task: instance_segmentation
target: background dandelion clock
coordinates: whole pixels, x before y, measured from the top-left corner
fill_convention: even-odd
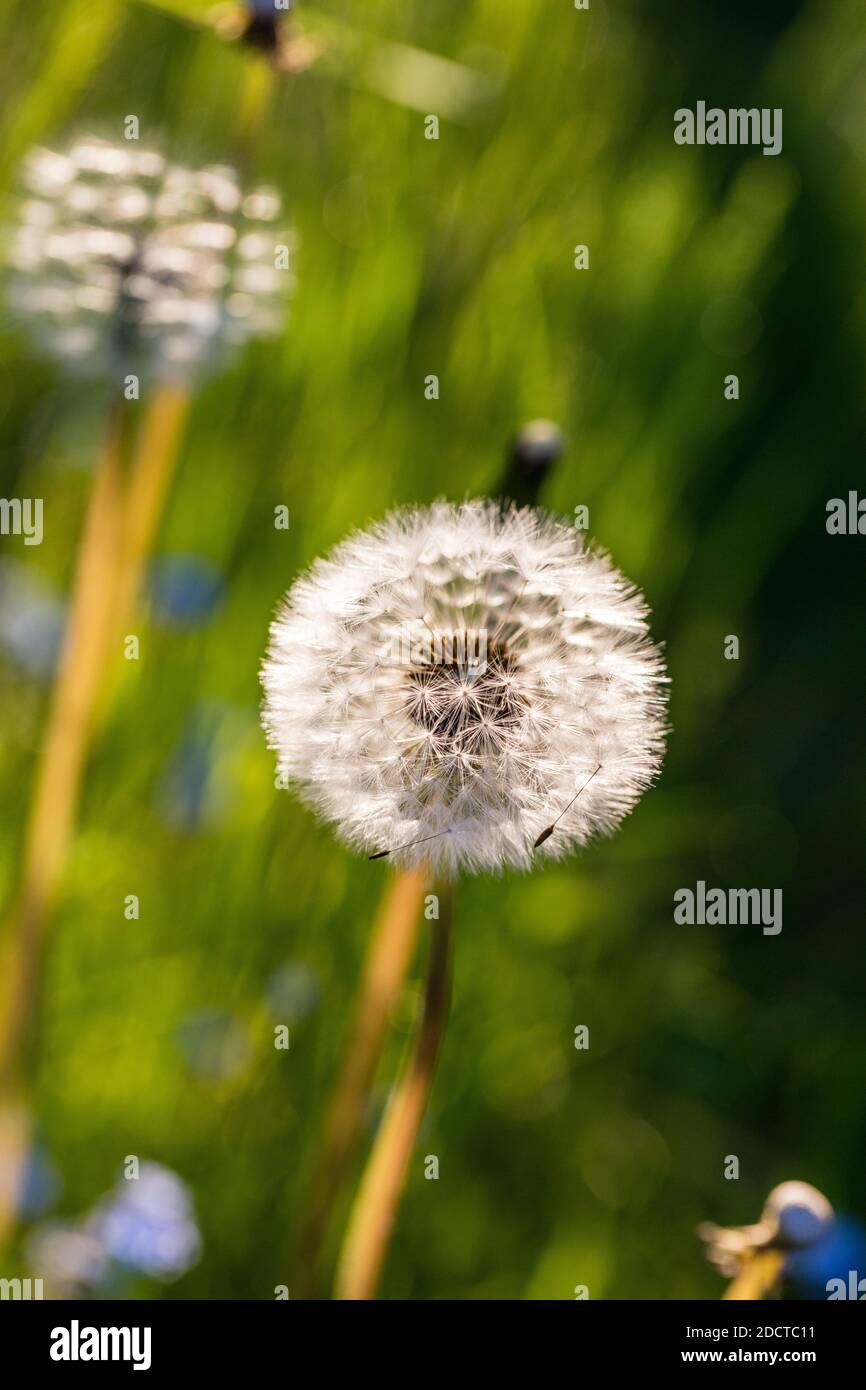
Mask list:
[[[76,371],[117,376],[118,370],[151,370],[159,378],[185,379],[211,365],[220,352],[258,336],[273,336],[280,328],[292,277],[275,264],[275,223],[282,213],[281,199],[274,189],[260,188],[244,194],[233,168],[222,164],[192,170],[170,162],[158,152],[83,136],[62,152],[36,147],[24,161],[21,194],[8,252],[10,304],[46,350],[66,360]]]
[[[555,858],[617,826],[658,772],[664,747],[664,673],[660,652],[649,637],[646,603],[603,554],[586,546],[579,531],[542,512],[477,501],[394,514],[371,530],[351,537],[295,584],[272,627],[269,653],[263,669],[264,723],[281,771],[353,847],[412,866],[425,862],[444,873],[530,867],[534,857]]]
[[[479,500],[393,514],[372,529],[350,537],[294,584],[274,622],[263,671],[264,723],[282,778],[291,781],[349,845],[396,862],[405,874],[439,873],[445,884],[428,900],[431,938],[422,1016],[404,1073],[394,1088],[355,1199],[337,1268],[335,1296],[354,1300],[374,1297],[441,1043],[450,992],[451,890],[447,884],[462,871],[528,869],[535,857],[556,858],[618,825],[659,771],[664,746],[664,670],[659,649],[650,639],[645,601],[603,554],[585,545],[580,532],[540,510]]]
[[[39,754],[10,925],[10,1007],[0,1019],[0,1164],[13,1173],[12,1191],[18,1194],[24,1172],[38,982],[48,915],[58,893],[73,833],[100,700],[134,609],[170,491],[194,387],[250,339],[279,333],[294,280],[278,192],[262,187],[245,192],[235,169],[223,164],[190,170],[138,145],[83,136],[63,150],[32,149],[24,162],[5,249],[8,303],[38,346],[56,358],[65,370],[100,386],[106,399],[105,437],[94,468],[82,527],[64,632]],[[0,1249],[11,1227],[17,1196],[0,1207]]]

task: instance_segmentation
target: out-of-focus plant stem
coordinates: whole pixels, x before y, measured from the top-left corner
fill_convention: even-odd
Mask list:
[[[760,1250],[748,1256],[722,1296],[724,1300],[761,1300],[773,1297],[777,1293],[784,1268],[784,1254],[778,1250]]]
[[[29,1076],[47,918],[59,886],[75,824],[85,764],[90,745],[96,705],[114,627],[115,595],[122,525],[124,457],[127,445],[122,401],[113,407],[103,449],[96,469],[79,547],[64,640],[50,701],[25,832],[20,881],[0,951],[2,958],[3,1009],[0,1036],[0,1249],[12,1220],[26,1152]]]
[[[2,950],[4,990],[0,1060],[0,1249],[12,1228],[28,1148],[32,1055],[48,920],[60,884],[74,832],[87,760],[92,746],[101,695],[120,649],[120,638],[134,605],[168,495],[190,399],[187,389],[167,382],[157,387],[146,409],[127,475],[125,460],[129,451],[123,401],[114,406],[107,438],[95,475],[78,553],[67,626],[40,753],[23,849],[21,879]]]
[[[324,1243],[334,1202],[354,1156],[387,1030],[415,949],[422,907],[431,880],[425,869],[396,872],[386,888],[369,941],[352,1022],[346,1040],[343,1059],[326,1116],[317,1171],[299,1247],[297,1273],[291,1285],[292,1297],[315,1297]]]
[[[431,923],[431,938],[422,1018],[406,1067],[392,1092],[351,1213],[337,1271],[334,1296],[339,1300],[366,1300],[374,1298],[396,1216],[410,1158],[424,1114],[441,1045],[450,1000],[451,946],[453,909],[450,890],[440,892],[440,919]]]
[[[157,386],[147,407],[133,455],[123,511],[123,527],[115,599],[115,633],[120,634],[133,610],[141,587],[145,569],[162,517],[176,467],[182,435],[191,404],[189,388],[168,381]]]
[[[251,55],[245,65],[239,105],[237,138],[239,160],[245,164],[250,161],[258,135],[265,121],[275,88],[277,75],[272,65],[261,60],[255,55]]]

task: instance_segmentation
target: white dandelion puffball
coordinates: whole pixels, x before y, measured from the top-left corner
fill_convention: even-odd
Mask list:
[[[24,161],[20,197],[6,255],[10,276],[10,307],[29,324],[43,348],[81,370],[101,373],[152,366],[159,374],[182,377],[211,365],[220,349],[279,332],[283,324],[286,299],[292,287],[288,240],[278,226],[282,204],[276,191],[263,188],[244,195],[233,168],[218,165],[192,170],[175,165],[156,152],[88,137],[76,140],[64,154],[38,147]]]
[[[594,835],[613,830],[658,773],[664,749],[664,669],[659,650],[649,638],[646,604],[605,555],[584,545],[580,531],[544,513],[481,500],[393,514],[371,529],[349,537],[294,584],[273,623],[263,672],[264,723],[282,780],[294,780],[307,800],[351,846],[413,867],[425,862],[440,873],[529,867],[535,858],[559,858]]]

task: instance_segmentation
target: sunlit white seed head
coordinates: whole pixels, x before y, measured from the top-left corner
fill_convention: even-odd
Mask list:
[[[184,378],[212,366],[225,349],[281,330],[292,285],[291,239],[281,222],[281,199],[273,189],[258,189],[244,195],[234,170],[224,165],[191,170],[169,163],[158,152],[82,137],[63,154],[37,147],[25,160],[15,223],[8,236],[9,299],[12,309],[30,325],[41,346],[76,369],[101,374],[151,369],[159,376]]]
[[[656,775],[663,757],[665,685],[662,659],[648,632],[646,603],[603,554],[586,546],[579,531],[536,509],[504,509],[489,500],[394,513],[372,529],[349,537],[293,585],[273,623],[263,673],[265,727],[281,772],[352,847],[371,853],[389,851],[391,860],[408,867],[426,862],[442,873],[529,867],[536,858],[556,858],[618,825]]]
[[[762,1214],[762,1221],[767,1223],[776,1231],[776,1239],[787,1248],[799,1248],[811,1245],[824,1235],[835,1219],[832,1206],[824,1194],[811,1185],[801,1181],[785,1181],[770,1192]]]
[[[745,1261],[757,1252],[770,1249],[785,1252],[804,1250],[823,1240],[835,1224],[835,1213],[828,1199],[817,1189],[806,1182],[791,1180],[779,1184],[769,1193],[759,1221],[751,1225],[726,1228],[707,1222],[698,1226],[698,1234],[707,1244],[706,1255],[725,1278],[733,1278],[741,1271]]]

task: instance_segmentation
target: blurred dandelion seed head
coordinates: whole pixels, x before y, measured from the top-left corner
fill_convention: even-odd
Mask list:
[[[774,1228],[776,1233],[775,1239],[785,1247],[792,1248],[807,1246],[815,1242],[834,1221],[834,1213],[831,1204],[819,1190],[809,1184],[799,1181],[787,1181],[774,1188],[769,1195],[762,1214],[762,1221]]]
[[[558,815],[562,817],[536,857],[555,858],[618,825],[659,771],[664,745],[664,667],[648,633],[646,603],[604,555],[586,546],[577,530],[533,509],[505,509],[484,500],[393,514],[369,531],[351,536],[295,583],[273,623],[262,678],[265,695],[263,721],[283,778],[293,779],[306,799],[355,849],[387,851],[404,866],[428,862],[444,873],[530,867],[535,839]],[[424,658],[439,636],[471,632],[486,634],[486,661],[475,665],[448,652],[440,662]],[[383,634],[407,632],[410,660],[399,661]]]
[[[9,299],[13,311],[28,323],[42,348],[83,371],[100,374],[149,368],[161,376],[184,379],[216,364],[222,352],[255,337],[276,335],[282,328],[293,271],[285,265],[294,244],[282,224],[282,202],[276,190],[263,188],[244,194],[232,167],[214,166],[193,170],[170,163],[156,152],[84,137],[63,153],[37,147],[25,159],[14,225],[8,236]]]
[[[835,1213],[829,1201],[818,1189],[802,1181],[792,1180],[779,1184],[769,1193],[759,1221],[752,1225],[727,1228],[706,1221],[699,1226],[698,1234],[707,1244],[706,1256],[725,1278],[733,1278],[738,1274],[745,1260],[755,1252],[769,1248],[780,1249],[786,1252],[804,1251],[825,1242],[835,1225]]]

